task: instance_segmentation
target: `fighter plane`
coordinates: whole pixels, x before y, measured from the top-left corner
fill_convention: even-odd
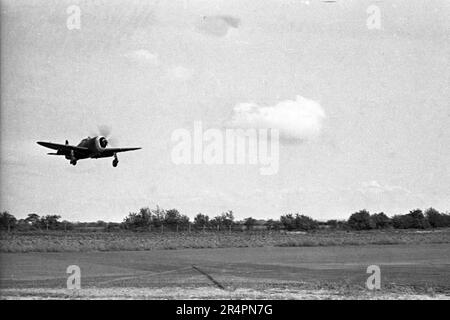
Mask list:
[[[38,141],[37,144],[58,151],[55,153],[48,153],[48,155],[63,155],[68,160],[70,160],[70,164],[75,166],[78,160],[90,158],[98,159],[96,158],[114,157],[112,163],[113,167],[117,167],[118,163],[117,153],[141,149],[140,147],[124,148],[107,148],[108,142],[105,136],[96,136],[94,137],[88,137],[84,139],[76,146],[70,145],[66,139],[65,144],[59,144],[55,143]]]

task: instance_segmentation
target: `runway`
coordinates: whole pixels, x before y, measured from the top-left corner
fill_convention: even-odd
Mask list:
[[[80,266],[82,289],[77,294],[88,293],[99,298],[113,298],[120,292],[119,297],[126,297],[127,291],[132,297],[151,298],[201,298],[205,295],[221,297],[227,297],[235,295],[271,297],[279,292],[280,297],[289,298],[289,293],[295,298],[306,297],[305,290],[316,296],[320,293],[350,296],[355,294],[372,295],[365,286],[366,280],[371,275],[366,272],[369,265],[380,266],[382,287],[379,294],[390,294],[410,292],[411,295],[419,293],[435,295],[450,297],[450,248],[447,244],[425,244],[421,245],[386,245],[327,247],[300,247],[290,248],[282,247],[162,250],[141,251],[46,253],[17,253],[1,254],[0,284],[3,298],[13,295],[38,297],[42,295],[70,296],[66,288],[67,275],[66,270],[69,265]]]

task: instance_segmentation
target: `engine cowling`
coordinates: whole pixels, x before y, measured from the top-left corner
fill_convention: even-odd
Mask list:
[[[103,150],[107,147],[108,143],[107,139],[105,137],[101,136],[97,137],[96,136],[95,143],[96,141],[96,146],[98,150]]]

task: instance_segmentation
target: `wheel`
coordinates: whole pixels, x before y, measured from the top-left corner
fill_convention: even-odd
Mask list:
[[[77,162],[76,160],[71,160],[70,163],[71,164],[74,166],[78,163]]]
[[[117,159],[116,161],[115,159],[112,163],[113,167],[117,167],[118,163]]]

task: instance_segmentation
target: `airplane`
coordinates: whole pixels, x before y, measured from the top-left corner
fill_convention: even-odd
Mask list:
[[[96,158],[114,157],[112,164],[114,168],[117,167],[119,161],[116,153],[137,150],[141,149],[140,147],[124,148],[107,148],[108,140],[103,136],[96,136],[94,137],[88,137],[82,140],[77,146],[70,145],[67,139],[64,144],[59,144],[55,143],[38,141],[37,144],[58,151],[55,153],[48,153],[48,155],[63,155],[68,160],[70,160],[70,164],[75,166],[78,160],[90,158],[98,159]]]

